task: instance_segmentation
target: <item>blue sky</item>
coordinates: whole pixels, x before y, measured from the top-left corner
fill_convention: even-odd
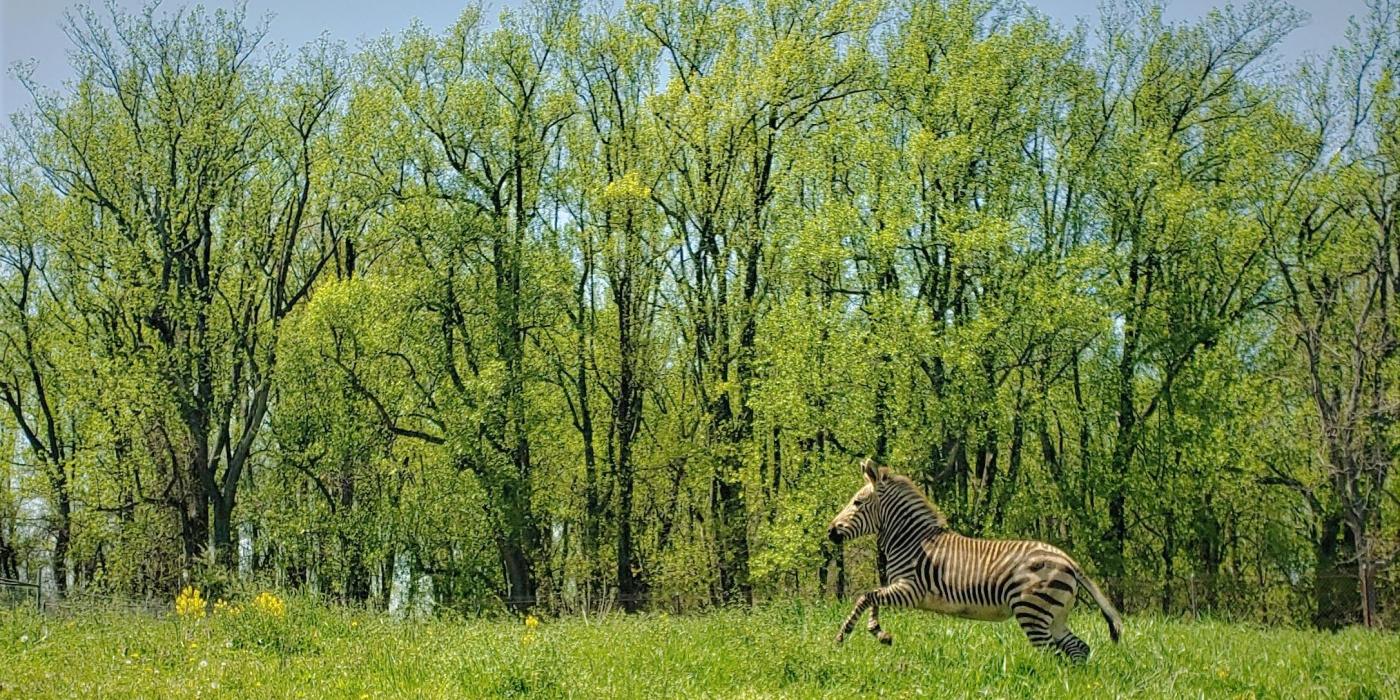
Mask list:
[[[248,14],[253,17],[271,15],[270,40],[295,48],[323,33],[354,44],[362,38],[403,30],[415,17],[437,30],[454,21],[465,3],[422,0],[247,0]],[[41,84],[57,88],[70,74],[67,57],[68,41],[60,28],[65,10],[80,3],[68,0],[0,0],[0,61],[5,73],[0,80],[0,116],[29,105],[29,96],[11,76],[9,67],[17,61],[35,59],[35,76]],[[1295,0],[1293,4],[1311,15],[1310,23],[1285,40],[1283,55],[1291,59],[1312,52],[1323,52],[1342,40],[1348,16],[1365,14],[1364,0]],[[1027,0],[1061,23],[1072,24],[1078,18],[1096,18],[1099,0]],[[1210,9],[1227,3],[1222,0],[1168,0],[1168,16],[1173,19],[1198,17]],[[487,4],[489,14],[494,15],[502,9],[517,4],[519,0],[495,0]],[[238,0],[201,0],[206,7],[235,7]],[[116,5],[135,10],[144,5],[146,0],[116,0]],[[175,7],[183,3],[179,0],[165,0],[164,7]],[[103,0],[91,3],[101,8]]]

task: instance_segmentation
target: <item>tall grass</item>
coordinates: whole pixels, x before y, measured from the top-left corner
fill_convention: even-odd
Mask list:
[[[1124,644],[1111,645],[1101,619],[1084,612],[1072,625],[1095,649],[1086,665],[1073,666],[1030,648],[1013,623],[977,623],[914,611],[886,610],[881,621],[896,636],[893,647],[883,647],[862,632],[838,647],[831,641],[846,608],[835,605],[786,604],[681,617],[656,614],[542,621],[532,628],[517,620],[439,620],[400,623],[377,614],[327,608],[292,599],[280,617],[249,607],[195,619],[117,611],[45,616],[22,610],[0,611],[0,697],[146,697],[393,698],[406,697],[850,697],[857,694],[892,697],[1320,697],[1365,698],[1400,697],[1400,636],[1356,629],[1335,633],[1137,617],[1127,619]]]

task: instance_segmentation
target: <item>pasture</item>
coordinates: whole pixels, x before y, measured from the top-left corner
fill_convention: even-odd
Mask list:
[[[404,697],[886,697],[1316,697],[1367,698],[1400,697],[1400,636],[1354,628],[1335,633],[1132,616],[1125,620],[1125,644],[1111,646],[1101,619],[1081,609],[1072,625],[1095,649],[1090,662],[1078,668],[1031,649],[1013,623],[978,623],[912,611],[887,609],[883,618],[896,643],[884,648],[863,632],[838,648],[831,639],[847,609],[845,605],[788,603],[686,616],[651,614],[597,618],[394,621],[380,614],[328,608],[293,599],[274,615],[249,603],[201,618],[108,611],[43,615],[23,610],[0,611],[0,698],[133,697],[399,698]]]

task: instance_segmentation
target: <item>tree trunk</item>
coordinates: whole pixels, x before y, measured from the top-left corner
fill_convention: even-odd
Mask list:
[[[633,554],[631,513],[633,496],[633,485],[630,476],[625,479],[619,478],[619,500],[617,546],[616,560],[619,600],[623,609],[628,612],[634,612],[641,607],[640,590]]]
[[[370,592],[370,575],[361,549],[352,542],[347,542],[345,547],[350,553],[350,560],[344,585],[346,599],[352,603],[363,605],[369,600]]]
[[[234,571],[236,566],[232,522],[232,515],[234,503],[232,498],[223,498],[215,496],[214,500],[212,536],[216,563],[226,571]]]
[[[575,290],[575,330],[576,334],[574,383],[577,400],[575,423],[582,445],[585,476],[584,493],[583,552],[587,566],[584,584],[587,600],[596,600],[604,591],[601,554],[602,524],[605,515],[598,474],[594,424],[592,418],[588,362],[589,320],[594,314],[587,291],[592,282],[593,254],[590,241],[583,252],[583,270]]]
[[[379,600],[387,611],[391,599],[395,568],[395,550],[391,547],[386,554],[384,559],[381,563]]]
[[[737,356],[732,358],[738,386],[737,407],[732,404],[728,392],[721,397],[719,410],[715,413],[720,434],[725,438],[716,474],[715,494],[718,498],[716,543],[719,547],[720,602],[752,604],[752,589],[749,572],[748,515],[742,471],[741,452],[753,434],[754,413],[748,402],[754,377],[753,362],[756,341],[759,264],[762,242],[752,243],[742,254],[744,273],[741,299],[743,312]],[[722,370],[727,363],[720,363]]]
[[[1117,419],[1118,429],[1110,463],[1108,513],[1110,522],[1105,545],[1106,550],[1103,564],[1108,578],[1112,583],[1110,595],[1115,606],[1124,609],[1124,590],[1126,586],[1126,544],[1127,536],[1126,513],[1126,495],[1128,476],[1134,450],[1136,416],[1132,388],[1134,364],[1126,360],[1120,365],[1119,410]]]
[[[520,533],[509,533],[498,541],[507,587],[507,606],[511,611],[522,614],[530,610],[536,603],[535,596],[536,590],[532,563],[530,558],[519,544]]]
[[[887,407],[885,392],[885,383],[882,379],[877,381],[877,385],[875,401],[875,424],[876,428],[875,451],[874,459],[877,465],[887,465],[888,444],[887,423],[886,415]],[[877,547],[876,558],[876,570],[878,583],[882,587],[888,585],[887,564],[885,549]],[[889,358],[882,354],[879,371],[883,378],[885,364]]]
[[[710,429],[715,462],[711,493],[711,519],[718,562],[718,586],[714,597],[716,604],[752,603],[748,566],[747,513],[739,452],[742,448],[745,434],[742,418],[735,415],[729,391],[724,391],[709,405]],[[716,360],[715,364],[722,368],[729,363]]]
[[[1175,542],[1175,535],[1174,514],[1170,508],[1164,513],[1164,533],[1161,551],[1161,555],[1163,567],[1163,581],[1161,597],[1161,610],[1164,615],[1171,615],[1173,604],[1173,583],[1175,575],[1174,566]]]
[[[1378,615],[1376,592],[1374,578],[1374,569],[1366,556],[1362,555],[1358,559],[1359,592],[1362,618],[1362,625],[1371,628],[1378,628],[1382,625]]]
[[[1210,494],[1206,494],[1204,501],[1197,516],[1197,529],[1198,549],[1197,560],[1204,586],[1206,608],[1214,609],[1218,603],[1221,586],[1219,579],[1224,557],[1221,524],[1212,511]]]
[[[184,568],[187,573],[200,561],[204,558],[210,545],[210,533],[209,500],[206,492],[201,486],[201,471],[195,464],[194,458],[187,468],[187,481],[182,498],[183,502],[181,515],[182,523],[181,536],[184,552]]]
[[[18,579],[18,560],[16,551],[6,538],[6,533],[0,530],[0,577],[12,579]]]
[[[370,577],[363,550],[359,543],[342,532],[340,536],[342,553],[348,555],[349,559],[343,587],[347,601],[363,605],[368,601],[370,594]],[[356,495],[354,475],[349,464],[343,464],[340,473],[339,495],[337,512],[343,520],[351,515],[354,508]]]
[[[627,368],[628,360],[624,359],[622,378],[619,388],[615,423],[618,429],[616,455],[616,479],[618,491],[616,569],[620,602],[625,611],[633,612],[640,608],[641,583],[636,568],[632,531],[634,485],[633,446],[640,418],[636,413],[640,402],[636,400],[636,387],[632,380],[632,372]]]
[[[1008,458],[1009,466],[1003,485],[998,491],[992,506],[992,526],[995,531],[1000,531],[1013,492],[1017,487],[1023,460],[1025,433],[1024,414],[1026,406],[1018,400],[1015,414],[1013,418],[1011,442]]]
[[[576,388],[578,396],[580,418],[578,427],[582,443],[585,472],[585,507],[583,529],[583,549],[587,564],[586,579],[584,585],[588,600],[594,600],[603,590],[601,567],[601,526],[604,515],[598,476],[596,451],[593,443],[594,431],[588,392],[584,346],[581,333],[578,347]]]
[[[752,603],[752,590],[748,575],[747,515],[744,500],[744,487],[740,476],[737,456],[725,455],[720,458],[720,464],[715,474],[714,487],[715,500],[714,507],[715,538],[719,556],[718,569],[719,584],[718,599],[719,604]]]
[[[1379,627],[1373,565],[1368,552],[1369,546],[1369,533],[1364,522],[1354,517],[1347,517],[1346,529],[1353,545],[1357,582],[1357,605],[1361,624],[1366,627]]]
[[[501,489],[500,507],[503,530],[498,540],[507,587],[507,604],[514,611],[522,614],[537,604],[537,586],[535,563],[542,543],[542,534],[535,520],[530,501],[529,479],[521,476],[521,472],[528,474],[529,455],[528,446],[522,442],[516,446],[516,472],[507,477]]]
[[[1355,549],[1350,532],[1344,527],[1341,515],[1333,513],[1324,518],[1316,551],[1317,561],[1314,588],[1315,606],[1313,622],[1316,627],[1323,629],[1337,629],[1358,621],[1357,611],[1361,608],[1356,584],[1346,566],[1346,562],[1354,557]]]
[[[501,550],[507,586],[507,600],[512,610],[522,613],[536,604],[537,586],[535,566],[543,538],[532,508],[532,463],[525,402],[526,368],[524,363],[525,331],[521,315],[522,273],[526,210],[524,203],[523,164],[517,159],[514,166],[513,207],[511,220],[500,219],[505,231],[493,244],[493,263],[495,267],[495,339],[498,355],[504,365],[504,381],[499,399],[502,405],[495,429],[507,451],[511,469],[500,482],[500,506],[504,523],[504,543]]]
[[[844,599],[846,594],[846,577],[844,555],[844,544],[826,542],[822,544],[823,562],[819,569],[819,593],[825,593],[830,584],[836,601]]]
[[[67,570],[67,561],[71,540],[71,504],[66,482],[66,474],[61,480],[62,487],[56,495],[57,503],[57,522],[54,529],[54,544],[52,565],[56,589],[60,597],[66,596],[68,591]]]
[[[1137,236],[1131,236],[1132,250],[1128,273],[1128,289],[1131,294],[1124,316],[1123,331],[1123,346],[1117,369],[1117,428],[1109,467],[1108,500],[1109,529],[1105,537],[1103,563],[1107,579],[1111,582],[1110,596],[1114,605],[1120,609],[1124,608],[1124,590],[1126,586],[1126,496],[1129,474],[1136,444],[1137,411],[1135,388],[1137,365],[1136,353],[1140,337],[1138,326],[1138,305],[1147,303],[1140,296],[1145,293],[1139,288],[1143,277],[1143,264],[1139,258]],[[1150,290],[1150,280],[1145,286]]]
[[[617,536],[617,574],[619,593],[624,611],[633,612],[640,608],[642,587],[638,574],[634,554],[632,522],[634,480],[633,456],[635,440],[641,426],[642,392],[638,375],[639,352],[636,323],[641,299],[636,299],[632,272],[625,270],[614,277],[612,285],[617,315],[619,362],[619,377],[613,412],[613,433],[615,437],[615,469],[618,489]]]

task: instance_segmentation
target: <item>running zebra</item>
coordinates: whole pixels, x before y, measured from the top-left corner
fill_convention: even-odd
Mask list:
[[[1116,610],[1073,559],[1055,546],[1035,541],[989,540],[966,537],[947,529],[946,519],[908,478],[890,473],[885,467],[876,470],[869,458],[861,462],[866,482],[830,525],[828,535],[835,543],[876,532],[878,549],[885,555],[888,584],[860,596],[835,641],[842,642],[865,611],[869,610],[868,630],[882,643],[890,644],[893,637],[879,626],[878,609],[883,605],[911,606],[972,619],[1000,622],[1014,615],[1032,645],[1046,650],[1055,649],[1077,663],[1089,657],[1090,647],[1067,628],[1066,621],[1080,585],[1090,594],[1101,610],[1114,643],[1118,641],[1122,623]]]

